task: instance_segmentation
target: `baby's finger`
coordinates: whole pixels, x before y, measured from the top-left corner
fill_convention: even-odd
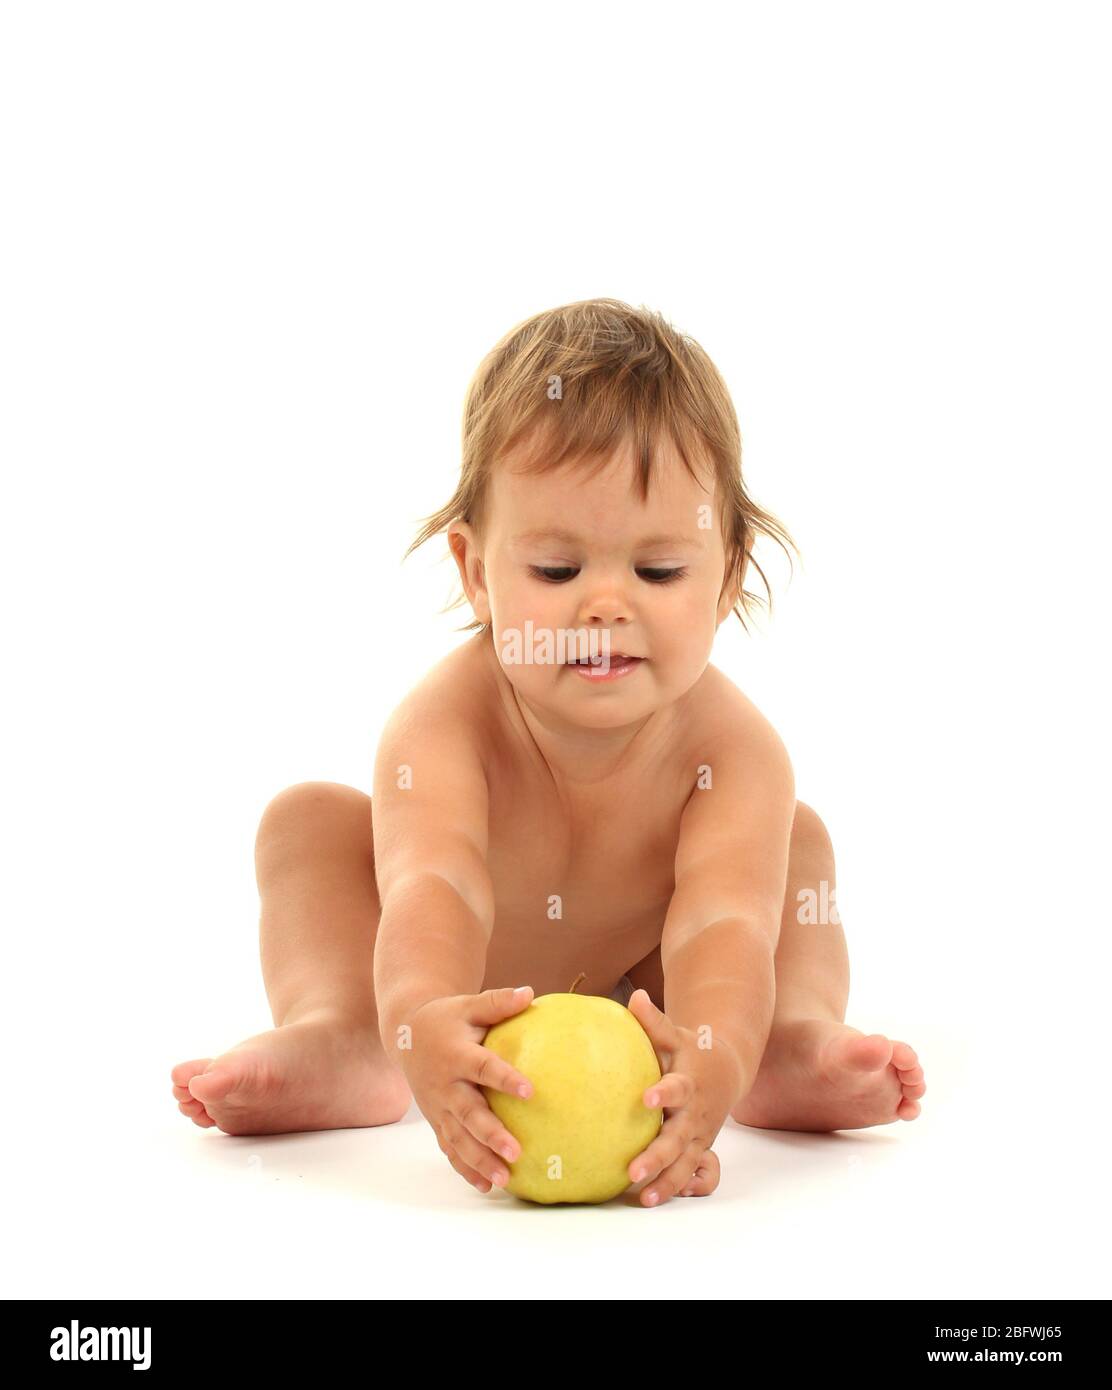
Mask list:
[[[447,1098],[447,1110],[459,1124],[471,1134],[480,1144],[501,1155],[512,1163],[520,1156],[520,1146],[514,1137],[502,1124],[490,1108],[482,1092],[470,1084],[461,1082],[454,1087]]]
[[[667,1119],[655,1139],[631,1161],[628,1172],[632,1182],[651,1181],[678,1159],[690,1144],[690,1135],[686,1125],[677,1118]]]
[[[492,1184],[480,1174],[463,1162],[451,1147],[442,1142],[438,1135],[438,1144],[442,1152],[455,1170],[480,1192],[485,1193],[490,1191]]]
[[[661,1205],[689,1185],[696,1174],[700,1154],[697,1146],[692,1144],[654,1180],[643,1188],[639,1195],[640,1204],[644,1206]]]
[[[643,1096],[644,1102],[649,1108],[675,1108],[687,1103],[695,1092],[694,1079],[685,1073],[669,1072],[647,1089]]]
[[[532,1086],[528,1079],[492,1050],[481,1045],[477,1045],[466,1054],[466,1065],[463,1075],[466,1080],[521,1098],[528,1098],[532,1093]]]
[[[649,1037],[659,1058],[663,1054],[670,1055],[675,1052],[681,1042],[677,1029],[665,1013],[657,1008],[646,990],[638,989],[631,996],[627,1007],[634,1015]]]
[[[680,1195],[697,1197],[709,1195],[718,1186],[720,1179],[720,1163],[713,1150],[705,1150],[700,1158],[694,1175]]]
[[[450,1113],[446,1113],[442,1120],[441,1128],[444,1139],[462,1161],[489,1182],[503,1188],[510,1178],[505,1166],[485,1144],[481,1143]]]
[[[488,1027],[516,1014],[532,1003],[532,986],[493,988],[471,997],[465,1016],[472,1025]]]

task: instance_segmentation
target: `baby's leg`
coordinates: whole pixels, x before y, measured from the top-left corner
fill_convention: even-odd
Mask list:
[[[925,1088],[917,1056],[909,1045],[878,1034],[867,1035],[843,1023],[849,991],[849,958],[835,899],[834,851],[825,825],[810,807],[798,802],[790,847],[789,872],[775,964],[776,994],[774,1020],[758,1075],[750,1092],[731,1113],[738,1122],[756,1127],[817,1131],[864,1127],[917,1117]]]
[[[411,1096],[400,1069],[385,1055],[379,1036],[373,988],[373,951],[380,913],[374,875],[371,797],[344,785],[318,782],[298,784],[281,793],[265,808],[256,839],[255,860],[260,899],[260,948],[265,987],[276,1028],[250,1038],[218,1057],[181,1063],[172,1070],[173,1092],[183,1112],[204,1128],[215,1126],[236,1135],[369,1126],[394,1122],[407,1112]]]

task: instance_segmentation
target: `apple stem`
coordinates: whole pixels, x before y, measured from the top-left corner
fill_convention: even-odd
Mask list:
[[[577,987],[586,977],[585,972],[581,972],[574,981],[570,987],[569,993],[575,993]]]

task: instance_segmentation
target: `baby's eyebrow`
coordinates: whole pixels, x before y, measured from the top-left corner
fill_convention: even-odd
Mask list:
[[[571,531],[562,528],[542,527],[518,533],[513,538],[513,544],[523,544],[549,540],[553,540],[573,545],[585,544],[583,538]],[[658,533],[643,538],[635,543],[635,548],[646,548],[659,545],[696,547],[698,543],[694,536],[680,533]]]

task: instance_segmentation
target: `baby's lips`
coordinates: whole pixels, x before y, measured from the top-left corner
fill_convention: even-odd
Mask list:
[[[630,660],[641,661],[648,659],[643,656],[616,651],[612,651],[608,653],[604,652],[592,657],[588,654],[581,656],[570,656],[566,664],[584,664],[589,661],[602,664],[607,661],[611,663],[622,660]]]

